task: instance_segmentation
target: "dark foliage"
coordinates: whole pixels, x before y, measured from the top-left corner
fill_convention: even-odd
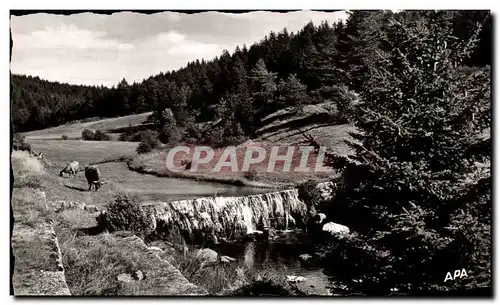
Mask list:
[[[109,141],[111,139],[110,136],[100,130],[96,130],[95,134],[93,139],[96,141]]]
[[[98,216],[97,219],[99,227],[105,229],[109,232],[120,231],[129,231],[143,238],[151,233],[152,233],[152,221],[141,208],[137,198],[126,194],[119,194],[113,201],[109,203],[108,207],[105,213]]]
[[[124,80],[112,88],[69,85],[42,80],[37,77],[12,75],[12,121],[17,131],[39,129],[93,117],[112,117],[148,111],[154,111],[151,121],[157,123],[160,130],[166,124],[161,115],[165,109],[171,109],[179,133],[174,138],[184,137],[193,139],[193,127],[187,125],[193,122],[218,121],[216,109],[229,93],[234,95],[230,107],[234,112],[234,123],[239,125],[244,137],[251,137],[261,125],[260,118],[277,109],[330,99],[326,93],[346,85],[357,92],[367,74],[367,70],[377,56],[374,50],[381,28],[391,12],[354,11],[346,23],[329,24],[325,22],[317,25],[310,23],[297,33],[290,33],[285,29],[278,33],[273,32],[248,48],[244,46],[236,48],[232,54],[227,51],[210,61],[198,60],[189,63],[182,69],[158,74],[139,83],[129,84]],[[485,21],[485,25],[479,35],[479,46],[467,59],[469,66],[491,64],[491,18],[488,11],[452,11],[453,31],[457,37],[464,38],[477,21]],[[404,18],[419,18],[419,11],[415,11]],[[171,135],[163,133],[161,142],[170,141]],[[218,138],[220,130],[212,138]]]
[[[138,146],[136,151],[140,154],[148,153],[155,149],[159,147],[159,143],[157,139],[158,137],[157,133],[152,132],[148,130],[140,132],[140,139],[141,143]]]
[[[351,290],[371,295],[388,295],[393,287],[406,294],[426,294],[432,291],[445,291],[468,287],[475,288],[491,285],[491,187],[489,138],[483,136],[491,127],[491,87],[489,67],[476,70],[459,69],[474,53],[478,33],[473,26],[464,40],[452,37],[456,12],[404,12],[391,17],[378,28],[376,43],[370,45],[370,50],[362,50],[361,57],[366,66],[366,75],[358,82],[361,103],[354,108],[353,115],[354,121],[360,132],[352,135],[358,141],[349,143],[356,153],[346,161],[341,192],[335,197],[334,206],[344,206],[356,219],[347,224],[357,233],[346,239],[336,240],[326,246],[327,259],[331,264],[330,273],[337,275],[337,281],[345,283]],[[463,268],[469,271],[469,277],[459,281],[443,282],[447,272]]]
[[[95,133],[88,129],[85,129],[85,130],[81,132],[83,133],[81,135],[83,140],[91,141],[94,140]]]

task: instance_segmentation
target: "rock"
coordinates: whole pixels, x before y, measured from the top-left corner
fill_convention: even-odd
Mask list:
[[[323,231],[326,232],[327,232],[333,235],[338,235],[342,236],[347,234],[350,232],[349,228],[343,225],[337,224],[333,222],[329,222],[324,225],[323,226]]]
[[[307,225],[307,231],[308,235],[312,235],[314,236],[321,232],[323,228],[323,223],[324,223],[326,219],[326,215],[323,213],[318,213],[313,217],[308,220]]]
[[[122,282],[129,283],[133,281],[133,279],[131,275],[129,274],[123,273],[117,276],[117,280]]]
[[[219,258],[221,263],[229,263],[234,261],[237,259],[227,256],[220,256]]]
[[[266,240],[273,239],[276,237],[276,231],[272,228],[264,228],[262,232],[262,240]]]
[[[134,272],[133,277],[134,279],[139,281],[144,279],[144,275],[143,275],[142,271],[138,270]]]
[[[199,224],[201,229],[212,228],[214,227],[212,220],[210,216],[207,212],[203,212],[199,214],[199,220],[200,218]]]
[[[309,262],[311,261],[313,257],[309,254],[303,254],[299,256],[299,260],[303,262]]]
[[[287,276],[287,278],[288,283],[289,282],[296,283],[303,282],[307,280],[307,278],[300,276],[295,276],[291,275]]]
[[[267,239],[267,237],[268,236],[264,235],[264,231],[254,230],[253,232],[247,233],[243,239],[247,241],[251,241],[262,240]]]
[[[323,223],[326,219],[326,215],[323,213],[319,213],[313,218],[315,223],[318,224],[323,224]]]
[[[84,208],[84,210],[91,213],[95,213],[100,211],[100,210],[97,206],[93,205],[86,205]]]
[[[333,194],[335,190],[336,186],[336,185],[334,182],[330,181],[327,182],[319,183],[317,186],[318,191],[319,189],[321,199],[324,200],[330,200],[333,198]]]
[[[202,261],[202,263],[206,264],[209,263],[216,263],[218,260],[218,256],[219,256],[217,252],[213,250],[208,248],[206,248],[198,250],[196,257]]]
[[[73,202],[59,201],[54,204],[55,206],[54,211],[57,213],[67,209],[79,209],[83,210],[85,206],[85,204],[81,202]]]

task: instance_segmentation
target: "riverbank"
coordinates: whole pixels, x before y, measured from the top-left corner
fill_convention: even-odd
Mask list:
[[[21,243],[13,241],[13,250],[16,257],[16,270],[21,269],[21,264],[34,270],[29,277],[15,277],[15,288],[28,284],[33,287],[46,287],[59,282],[67,287],[65,294],[80,295],[91,295],[95,296],[108,295],[204,295],[208,294],[227,295],[248,295],[261,293],[275,295],[293,295],[297,293],[286,283],[286,276],[273,268],[257,272],[245,268],[238,264],[220,265],[209,267],[185,264],[193,261],[190,257],[196,253],[194,248],[188,252],[175,250],[169,257],[167,246],[160,250],[152,248],[132,232],[106,233],[99,229],[97,218],[101,210],[107,210],[110,202],[114,201],[119,190],[114,188],[104,189],[97,192],[88,192],[78,187],[68,187],[69,179],[60,177],[53,172],[46,170],[41,162],[26,155],[19,161],[13,157],[14,179],[14,198],[12,203],[18,220],[21,214],[26,226],[36,226],[39,221],[46,221],[52,224],[58,242],[62,256],[63,281],[47,277],[36,277],[35,269],[50,269],[52,265],[45,262],[45,258],[52,258],[51,249],[46,249],[36,240]],[[23,172],[19,171],[19,164],[29,163],[34,168]],[[14,235],[26,239],[26,230],[20,230],[17,225]],[[58,293],[40,289],[39,295],[53,295]],[[39,209],[38,205],[47,202],[43,209]],[[215,279],[223,279],[217,283]]]
[[[129,169],[141,173],[153,175],[160,177],[191,179],[198,181],[220,183],[276,190],[296,187],[296,186],[309,180],[325,181],[336,174],[332,169],[326,172],[314,172],[311,168],[311,172],[289,171],[284,171],[282,161],[278,162],[274,171],[268,171],[267,166],[268,156],[265,162],[253,165],[250,170],[246,171],[241,170],[246,151],[246,145],[236,146],[236,161],[238,170],[231,170],[226,167],[222,167],[221,170],[214,170],[215,165],[221,156],[223,149],[219,149],[215,150],[215,156],[211,162],[200,164],[197,165],[196,171],[186,170],[179,172],[175,172],[168,169],[166,165],[166,161],[168,153],[168,149],[161,150],[146,154],[142,154],[135,157],[127,162]],[[297,150],[294,162],[299,164],[300,156]],[[188,154],[185,158],[192,158],[192,154]]]

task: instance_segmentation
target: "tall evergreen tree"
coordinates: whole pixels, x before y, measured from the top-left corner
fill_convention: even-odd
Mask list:
[[[474,287],[491,281],[491,259],[487,250],[491,245],[490,225],[491,213],[491,175],[489,171],[491,147],[470,153],[491,125],[490,82],[489,72],[462,73],[459,67],[472,52],[477,40],[476,31],[467,41],[457,40],[449,35],[453,31],[451,14],[445,12],[428,11],[416,20],[395,19],[382,34],[378,62],[368,68],[369,77],[360,90],[361,102],[356,113],[355,122],[360,132],[354,135],[358,142],[350,142],[356,153],[347,161],[343,186],[335,204],[346,204],[357,219],[348,225],[361,235],[352,235],[351,240],[339,242],[330,257],[335,268],[349,270],[348,277],[341,277],[352,289],[371,294],[388,294],[393,287],[410,294],[428,292],[432,290],[447,290],[468,285]],[[448,271],[464,268],[468,269],[469,277],[458,282],[449,283],[443,282]],[[487,148],[492,142],[481,140]]]

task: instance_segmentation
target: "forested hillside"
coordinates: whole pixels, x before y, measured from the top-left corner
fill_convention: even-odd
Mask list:
[[[345,23],[315,25],[310,23],[297,33],[290,33],[285,29],[278,33],[272,32],[259,42],[249,46],[237,47],[231,55],[228,51],[209,61],[197,60],[176,71],[169,71],[149,78],[140,83],[129,84],[124,80],[111,89],[103,87],[78,86],[45,81],[37,77],[12,75],[12,121],[16,131],[26,131],[60,125],[69,121],[95,117],[112,117],[155,110],[156,115],[151,119],[159,124],[159,128],[177,126],[184,132],[191,129],[191,137],[199,131],[193,132],[190,127],[192,123],[210,121],[224,118],[225,126],[220,126],[213,132],[226,133],[230,130],[234,138],[253,136],[256,129],[261,128],[261,119],[275,110],[294,105],[332,101],[345,109],[344,87],[357,91],[362,82],[367,66],[371,64],[363,55],[377,38],[366,34],[387,21],[392,12],[377,12],[355,11]],[[491,21],[487,12],[460,11],[452,13],[456,37],[464,38],[475,23],[485,21],[479,46],[468,60],[468,64],[482,66],[491,63]],[[418,18],[418,12],[405,12],[405,18]]]

